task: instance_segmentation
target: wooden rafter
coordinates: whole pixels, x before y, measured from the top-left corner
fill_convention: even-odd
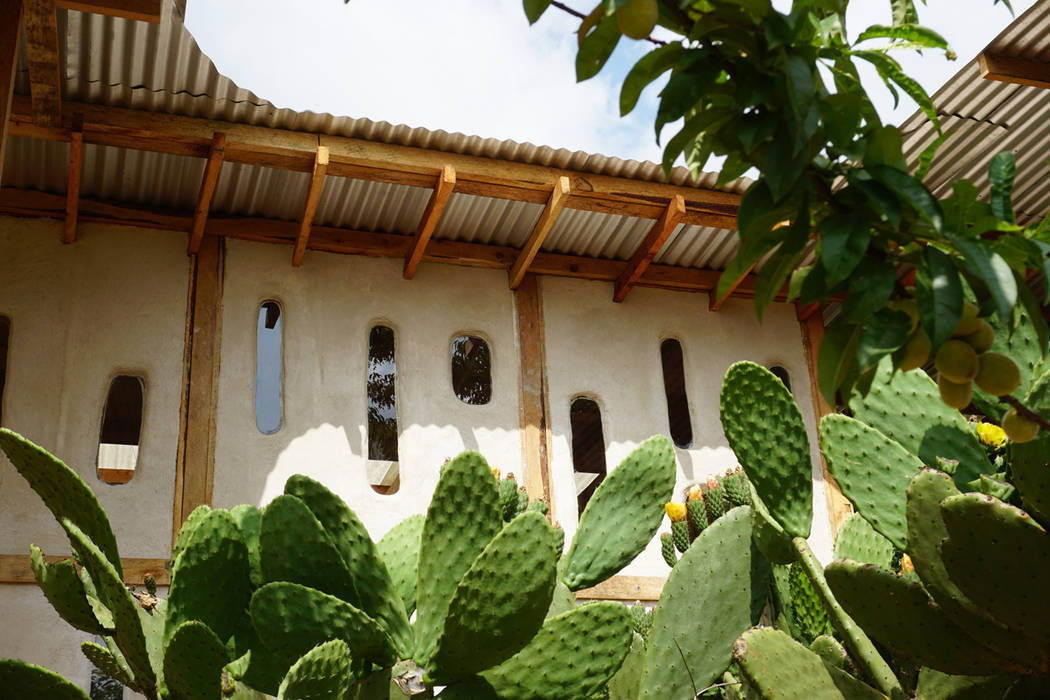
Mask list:
[[[23,4],[16,0],[7,2],[0,2],[0,121],[0,178],[2,178],[5,148],[12,112],[14,79],[22,22]]]
[[[747,269],[745,273],[732,283],[728,287],[721,297],[717,297],[715,292],[710,293],[709,308],[712,311],[718,311],[721,307],[734,293],[739,285],[752,274],[757,261]]]
[[[75,242],[77,234],[78,209],[83,157],[83,126],[82,119],[75,119],[75,123],[70,140],[68,174],[66,198],[66,214],[64,223],[63,242],[67,244]]]
[[[518,289],[527,272],[529,267],[555,223],[566,203],[571,192],[571,184],[568,177],[560,175],[533,230],[510,270],[509,277],[509,282],[511,290]]]
[[[982,78],[1042,88],[1050,88],[1050,63],[986,52],[982,52],[978,57]]]
[[[214,134],[204,171],[193,219],[188,246],[188,255],[196,255],[200,249],[204,234],[205,227],[211,203],[217,184],[224,156],[226,136],[221,132]]]
[[[642,242],[635,251],[615,283],[613,300],[621,303],[626,297],[631,288],[642,276],[685,214],[685,203],[681,195],[675,195],[666,206]]]
[[[62,116],[61,93],[61,83],[59,63],[59,48],[55,0],[24,0],[26,44],[28,58],[31,99],[34,123],[40,126],[47,127],[58,124]]]
[[[293,252],[292,264],[296,267],[301,266],[308,244],[314,217],[316,212],[329,162],[329,150],[324,146],[317,146],[315,154],[314,162],[304,206],[304,212],[300,220],[298,233]]]
[[[559,169],[476,156],[341,137],[322,135],[319,143],[330,149],[329,175],[432,188],[435,174],[447,164],[455,168],[457,176],[456,192],[466,194],[545,204],[550,195],[552,180],[562,174],[570,178],[572,191],[566,206],[573,209],[654,219],[661,215],[668,200],[676,195],[683,197],[686,211],[682,223],[730,229],[735,228],[740,194]],[[311,173],[318,143],[317,134],[89,104],[71,103],[65,105],[66,112],[81,111],[85,114],[85,143],[207,158],[214,132],[224,132],[227,137],[225,161]],[[68,141],[68,125],[46,129],[32,124],[32,111],[27,101],[15,98],[11,118],[11,133],[34,138]]]
[[[93,13],[152,23],[159,23],[161,19],[162,0],[56,0],[57,6],[64,9]]]
[[[425,250],[456,185],[456,172],[453,166],[446,164],[442,169],[424,210],[414,235],[412,244],[405,258],[403,270],[404,279],[412,279],[422,259]]]

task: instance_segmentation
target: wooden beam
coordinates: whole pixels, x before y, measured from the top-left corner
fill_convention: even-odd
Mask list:
[[[120,558],[126,585],[142,585],[147,574],[152,575],[158,585],[169,585],[170,579],[169,560],[156,558]],[[32,570],[29,556],[22,554],[0,554],[0,583],[9,584],[37,584]],[[71,556],[44,556],[47,563],[71,559]]]
[[[1050,88],[1050,63],[1028,59],[986,52],[982,52],[978,57],[982,78],[1042,88]]]
[[[198,254],[191,259],[191,274],[187,308],[186,385],[181,411],[180,437],[175,472],[175,495],[173,507],[173,542],[178,530],[195,507],[211,504],[214,476],[215,412],[217,397],[221,334],[224,257],[224,243],[219,237],[210,236],[205,238]]]
[[[196,206],[188,244],[188,255],[196,255],[200,248],[211,203],[216,187],[224,157],[226,139],[225,134],[219,132],[214,134],[204,171]]]
[[[570,177],[572,191],[567,208],[654,219],[660,216],[670,198],[680,194],[687,208],[682,223],[723,228],[735,228],[740,195],[729,192],[572,171],[482,157],[340,137],[255,126],[82,103],[65,104],[66,113],[81,111],[85,114],[85,143],[207,158],[214,133],[223,132],[227,137],[225,161],[311,173],[318,142],[330,149],[329,175],[432,188],[434,175],[447,164],[455,168],[457,176],[456,192],[543,204],[549,199],[552,181],[562,175]],[[15,97],[11,119],[11,133],[34,138],[68,141],[68,125],[46,129],[32,124],[32,110],[26,100]]]
[[[301,266],[307,247],[315,214],[319,201],[329,161],[329,150],[323,146],[318,146],[315,152],[315,157],[304,206],[304,212],[300,220],[298,234],[293,252],[292,264],[296,267]]]
[[[617,302],[622,302],[632,287],[644,273],[685,214],[685,203],[681,196],[675,195],[670,201],[630,259],[615,284],[613,300]]]
[[[405,258],[402,276],[406,279],[412,279],[422,259],[425,250],[456,185],[456,172],[454,167],[450,165],[445,165],[438,176],[437,181],[422,214],[420,222],[416,229],[410,249]]]
[[[758,261],[749,267],[745,273],[732,283],[729,286],[725,293],[720,297],[716,297],[715,291],[711,292],[709,298],[709,310],[714,311],[718,311],[725,302],[732,296],[740,285],[752,275],[754,268]]]
[[[584,600],[596,599],[630,601],[658,601],[666,580],[664,577],[651,577],[618,575],[610,578],[594,587],[581,590],[576,593],[577,599]]]
[[[77,234],[77,227],[78,209],[83,157],[83,124],[81,118],[78,124],[74,126],[71,136],[69,150],[69,158],[66,200],[66,214],[64,223],[63,242],[67,244],[75,242]]]
[[[817,362],[820,344],[823,340],[825,329],[822,313],[812,313],[799,323],[805,350],[809,373],[809,379],[816,423],[818,426],[824,416],[835,412],[834,407],[830,406],[824,398],[819,388]],[[825,490],[825,494],[832,534],[836,535],[845,521],[853,512],[852,506],[844,496],[828,470],[822,453],[820,457]],[[804,308],[796,305],[797,312]]]
[[[12,115],[13,91],[18,52],[22,24],[23,4],[18,0],[8,0],[0,3],[0,181],[2,181],[5,147]]]
[[[26,39],[33,118],[34,123],[40,126],[47,127],[58,124],[62,118],[60,62],[55,0],[24,0]]]
[[[531,234],[511,268],[509,275],[509,283],[512,290],[517,289],[522,282],[529,267],[555,223],[559,215],[567,202],[571,189],[569,177],[559,177]]]
[[[514,294],[520,356],[519,390],[520,406],[520,421],[524,475],[524,485],[531,499],[542,499],[549,507],[548,517],[556,523],[549,464],[550,446],[550,432],[547,417],[547,382],[545,370],[545,334],[540,289],[536,275],[528,273]]]
[[[64,9],[98,14],[151,23],[157,23],[161,22],[162,6],[162,0],[56,0],[57,6]]]

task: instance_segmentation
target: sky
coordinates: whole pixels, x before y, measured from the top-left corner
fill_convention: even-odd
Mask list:
[[[518,0],[350,0],[207,0],[188,0],[186,25],[220,72],[274,105],[427,128],[658,162],[661,154],[652,129],[660,84],[648,88],[635,111],[621,119],[618,106],[620,84],[630,68],[652,45],[624,38],[600,75],[577,85],[574,75],[577,19],[553,7],[530,28]],[[919,8],[920,20],[945,36],[960,58],[952,63],[935,53],[897,55],[908,72],[918,79],[931,94],[979,52],[1013,19],[1007,9],[988,0],[930,0]],[[889,0],[854,0],[846,22],[852,35],[872,23],[889,23]],[[885,120],[899,124],[916,109],[905,95],[897,109],[872,71],[868,85]],[[596,0],[567,0],[567,4],[585,13]],[[1018,15],[1036,0],[1012,0]],[[791,4],[786,0],[773,0],[778,8]]]

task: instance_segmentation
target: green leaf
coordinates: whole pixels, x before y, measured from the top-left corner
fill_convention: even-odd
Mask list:
[[[801,56],[796,54],[790,54],[787,60],[787,71],[789,94],[797,122],[801,123],[809,110],[815,94],[814,67],[812,63]]]
[[[762,266],[758,273],[754,301],[759,322],[761,322],[764,309],[771,303],[805,253],[810,231],[808,207],[804,207],[796,216],[779,247]]]
[[[857,361],[861,372],[876,365],[880,359],[901,347],[907,340],[911,331],[911,319],[906,313],[886,308],[879,311],[867,320],[862,326],[857,345]]]
[[[907,171],[907,165],[902,150],[902,138],[900,130],[896,126],[888,125],[889,126],[876,127],[869,131],[866,137],[866,144],[864,158],[864,166],[869,167],[877,165],[887,165],[902,171]]]
[[[922,257],[916,267],[915,297],[917,302],[922,326],[928,335],[935,350],[951,337],[961,318],[963,299],[962,287],[958,272],[950,257],[941,251],[928,245],[923,251]]]
[[[654,50],[642,57],[632,68],[624,79],[620,95],[620,115],[625,116],[635,108],[643,90],[658,77],[678,64],[684,53],[683,47],[677,43],[672,43]]]
[[[795,138],[784,130],[780,130],[775,137],[766,154],[762,169],[764,178],[775,201],[781,200],[794,186],[800,178],[807,163],[807,154],[804,149],[801,153],[795,151]]]
[[[744,174],[751,166],[741,155],[738,151],[732,151],[727,157],[719,174],[716,184],[716,188],[720,188]]]
[[[936,48],[948,50],[949,46],[946,39],[936,32],[929,28],[921,25],[908,23],[895,26],[873,25],[864,30],[857,39],[857,43],[876,38],[884,38],[904,41],[930,48]]]
[[[893,24],[896,26],[913,24],[917,23],[918,19],[917,13],[914,5],[913,0],[890,0]]]
[[[901,203],[892,190],[884,185],[871,179],[869,174],[863,171],[856,171],[847,177],[852,185],[864,195],[870,205],[878,214],[883,221],[895,228],[899,227],[903,216]]]
[[[534,24],[546,10],[549,6],[552,0],[523,0],[523,8],[530,25]]]
[[[864,218],[850,214],[833,214],[822,221],[816,230],[820,236],[821,260],[826,272],[826,284],[832,286],[847,278],[860,262],[868,248],[871,237],[871,229]]]
[[[1003,319],[1009,318],[1011,310],[1017,301],[1017,286],[1013,271],[1003,258],[982,241],[954,236],[948,238],[964,256],[963,261],[966,267],[984,282],[995,302],[998,315]]]
[[[853,142],[860,124],[863,97],[855,92],[845,92],[827,96],[820,104],[825,132],[832,144],[841,150]]]
[[[1004,151],[993,157],[989,167],[989,177],[991,186],[990,199],[993,214],[998,218],[1010,223],[1014,223],[1014,214],[1012,206],[1012,195],[1015,173],[1015,163],[1013,154],[1009,151]]]
[[[607,16],[603,18],[594,31],[586,35],[580,44],[575,63],[577,83],[591,78],[598,74],[613,52],[621,37],[616,18]]]
[[[953,130],[946,130],[939,135],[932,143],[923,150],[919,157],[919,166],[915,173],[915,177],[920,180],[925,180],[932,166],[936,154],[941,146],[953,132]]]
[[[882,165],[872,167],[867,169],[874,179],[887,186],[911,206],[931,224],[935,231],[941,233],[943,229],[943,213],[937,200],[921,182],[905,172],[889,166]]]
[[[734,116],[733,110],[726,108],[720,109],[709,109],[686,120],[682,128],[668,143],[664,151],[662,164],[665,174],[669,173],[675,161],[684,150],[699,139],[707,131],[718,127]]]
[[[874,66],[888,88],[895,93],[892,86],[894,83],[898,86],[916,102],[920,109],[934,125],[938,132],[941,128],[938,113],[930,97],[923,87],[914,79],[907,75],[896,61],[880,51],[870,50],[853,51],[852,54],[870,63]]]
[[[866,318],[885,305],[893,291],[896,280],[896,270],[892,263],[868,258],[864,260],[855,270],[849,282],[849,292],[842,306],[842,315],[848,322],[863,322]]]
[[[795,269],[792,273],[789,284],[789,289],[787,302],[789,303],[800,297],[805,280],[814,269],[813,264]]]
[[[1037,340],[1041,353],[1045,358],[1050,340],[1050,331],[1042,314],[1042,308],[1034,295],[1021,278],[1018,285],[1018,296],[1028,315],[1031,320],[1037,335]]]
[[[751,153],[757,145],[766,140],[775,133],[779,120],[775,115],[768,112],[760,112],[743,115],[739,120],[736,131],[736,135],[740,142],[744,153]]]
[[[843,382],[855,359],[855,351],[861,326],[844,322],[840,317],[826,331],[818,352],[818,383],[821,393],[831,406],[836,406],[836,390]]]
[[[660,94],[660,100],[655,121],[655,132],[658,140],[664,126],[688,114],[707,93],[719,74],[720,69],[711,62],[702,60],[702,55],[698,51],[686,56],[686,63],[673,74]]]

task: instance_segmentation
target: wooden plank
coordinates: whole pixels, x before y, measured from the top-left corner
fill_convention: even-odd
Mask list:
[[[630,601],[654,601],[658,600],[666,581],[666,577],[650,577],[618,575],[606,580],[594,587],[581,590],[576,593],[577,600],[592,600],[596,599]]]
[[[162,11],[162,0],[56,0],[57,6],[64,9],[98,14],[151,23],[160,23]]]
[[[83,125],[81,117],[71,133],[66,198],[66,213],[64,222],[63,243],[70,244],[76,240],[79,197],[82,172],[83,150]]]
[[[529,267],[555,223],[566,203],[571,192],[571,185],[568,177],[560,176],[557,181],[538,220],[529,237],[511,268],[509,275],[509,285],[512,290],[519,287]]]
[[[213,137],[198,196],[188,243],[188,255],[197,255],[201,245],[212,199],[215,191],[224,158],[226,137],[223,133],[217,132]]]
[[[59,48],[55,0],[24,0],[24,15],[33,119],[34,123],[40,126],[47,127],[57,124],[62,117],[61,94],[61,80],[59,62]]]
[[[17,0],[0,2],[0,181],[2,181],[5,148],[7,135],[10,130],[14,81],[22,23],[23,4]]]
[[[828,404],[819,389],[817,366],[818,351],[825,331],[822,313],[812,313],[804,320],[800,321],[801,333],[807,359],[812,400],[817,425],[824,416],[835,412],[835,408]],[[827,468],[826,461],[821,453],[821,461],[827,507],[833,536],[837,533],[845,521],[853,512],[852,506],[842,493]]]
[[[313,221],[319,201],[329,161],[329,150],[323,146],[318,146],[315,152],[314,163],[305,201],[303,214],[300,221],[298,234],[293,252],[292,264],[296,267],[301,266],[307,247]]]
[[[978,57],[982,78],[1042,88],[1050,88],[1050,63],[1028,59],[1008,56],[983,51]]]
[[[623,302],[631,288],[643,274],[685,214],[685,203],[681,196],[677,195],[672,198],[643,241],[635,251],[617,280],[615,285],[613,298],[614,302]]]
[[[412,279],[422,259],[425,250],[456,185],[456,170],[450,165],[445,165],[438,176],[436,184],[425,207],[413,238],[412,244],[405,258],[402,276],[406,279]]]
[[[217,397],[222,317],[222,302],[224,255],[223,241],[213,236],[206,236],[198,254],[192,261],[191,301],[188,305],[189,341],[185,352],[189,356],[188,379],[184,398],[185,416],[180,426],[181,456],[176,465],[173,535],[196,506],[211,504],[214,475],[215,411]]]
[[[714,290],[711,292],[709,300],[709,310],[714,311],[718,311],[722,306],[752,274],[757,261],[751,265],[743,275],[729,285],[726,291],[721,297],[717,297]]]
[[[120,558],[124,576],[124,582],[128,585],[142,585],[147,574],[151,574],[158,585],[167,585],[170,581],[169,560],[156,558]],[[28,555],[20,554],[0,554],[0,583],[9,584],[36,584]],[[70,556],[44,556],[47,563],[70,559]]]
[[[549,463],[550,447],[550,432],[547,417],[547,381],[545,367],[545,334],[540,289],[537,276],[528,273],[514,293],[520,357],[519,391],[520,407],[520,421],[525,487],[531,499],[541,499],[550,507],[548,515],[552,522],[556,522],[556,510],[553,501]]]

